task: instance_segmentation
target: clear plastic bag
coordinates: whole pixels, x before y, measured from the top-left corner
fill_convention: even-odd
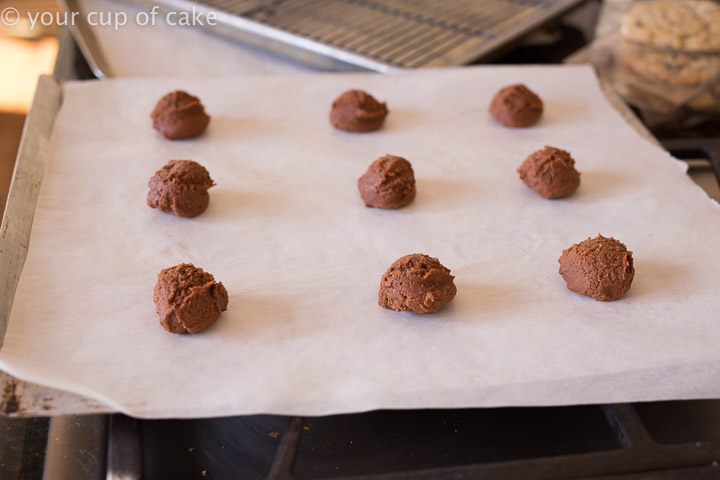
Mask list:
[[[644,10],[640,27],[646,27],[653,22],[656,15],[647,14],[649,8],[667,9],[668,1],[649,0],[645,2],[609,2],[605,5],[604,22],[598,30],[601,35],[594,43],[589,52],[589,60],[596,68],[599,75],[611,85],[627,102],[636,107],[650,126],[664,126],[671,124],[683,127],[688,127],[711,118],[720,117],[720,50],[713,50],[715,43],[712,39],[704,44],[700,41],[690,42],[685,41],[698,30],[696,25],[686,25],[696,29],[684,36],[683,15],[672,16],[675,12],[660,12],[663,21],[674,21],[674,29],[659,25],[671,31],[658,35],[659,41],[650,35],[646,44],[640,43],[642,36],[633,31],[628,32],[628,21],[637,18],[637,6],[642,3]],[[673,9],[685,3],[699,3],[689,0],[689,2],[673,1]],[[684,42],[689,45],[684,51],[667,45],[681,46]],[[720,4],[714,5],[720,13]],[[715,29],[714,25],[706,28]]]

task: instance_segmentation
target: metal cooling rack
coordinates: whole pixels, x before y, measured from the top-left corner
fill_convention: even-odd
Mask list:
[[[125,0],[146,7],[157,5],[165,11],[195,11],[204,14],[216,12],[219,25],[201,28],[288,56],[313,65],[333,69],[365,69],[385,72],[393,68],[412,68],[460,65],[470,63],[488,56],[534,29],[548,22],[583,2],[577,0],[420,0]]]

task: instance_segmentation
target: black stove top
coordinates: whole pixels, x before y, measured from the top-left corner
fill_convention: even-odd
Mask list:
[[[426,479],[582,479],[720,478],[720,401],[679,401],[613,405],[596,405],[563,407],[385,411],[311,418],[258,416],[187,420],[138,421],[120,415],[112,417],[110,428],[111,459],[115,449],[126,454],[108,465],[109,472],[123,472],[123,478],[164,479],[351,479],[355,480]]]
[[[627,404],[554,407],[394,411],[377,411],[357,414],[307,418],[262,415],[188,420],[137,420],[122,415],[58,417],[48,435],[48,418],[0,419],[0,476],[3,480],[43,478],[47,480],[74,479],[150,480],[157,479],[241,479],[296,480],[313,479],[361,480],[568,479],[621,480],[720,479],[720,399]]]

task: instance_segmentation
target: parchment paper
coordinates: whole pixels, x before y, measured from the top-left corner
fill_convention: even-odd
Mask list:
[[[590,67],[495,67],[413,72],[400,75],[313,75],[275,78],[154,79],[69,83],[54,131],[27,258],[0,358],[1,367],[19,378],[97,398],[115,408],[139,417],[190,417],[264,413],[313,415],[387,408],[553,405],[720,396],[720,297],[718,293],[720,210],[685,174],[684,165],[639,137],[604,100]],[[188,261],[214,274],[229,289],[230,306],[214,326],[198,335],[167,334],[158,324],[151,293],[159,270]],[[598,233],[622,240],[635,254],[636,278],[628,294],[618,302],[598,302],[568,290],[557,272],[561,250]],[[377,307],[377,291],[382,273],[398,257],[415,251],[435,256],[456,275],[457,298],[434,316],[397,313]],[[147,180],[169,159],[192,159],[206,166],[215,182],[208,211],[195,219],[182,219],[146,207]],[[365,208],[355,182],[373,160],[386,153],[404,156],[414,165],[418,194],[411,206],[395,211]],[[548,144],[570,150],[582,174],[580,190],[564,200],[544,200],[523,185],[514,171],[528,154]],[[212,118],[208,133],[194,140],[167,142],[151,129],[149,114],[159,96],[180,87],[200,96]],[[354,134],[334,130],[326,120],[331,101],[347,88],[363,88],[387,103],[391,112],[385,128],[372,134]],[[546,111],[540,123],[528,129],[506,129],[494,123],[485,110],[499,87],[523,81],[545,101]]]

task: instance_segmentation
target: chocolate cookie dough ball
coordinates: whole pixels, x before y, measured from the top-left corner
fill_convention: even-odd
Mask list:
[[[209,203],[209,196],[207,190],[215,184],[210,177],[208,172],[202,165],[190,160],[171,160],[153,175],[148,184],[149,190],[146,203],[152,208],[157,208],[165,212],[182,217],[194,217],[205,211]]]
[[[564,197],[573,193],[580,186],[580,175],[574,167],[575,161],[567,151],[547,146],[543,149],[535,152],[528,156],[517,170],[521,179],[525,185],[533,189],[543,198],[554,199]]]
[[[214,281],[214,276],[191,264],[182,264],[161,270],[157,277],[158,279],[154,289],[154,300],[161,325],[169,332],[181,334],[188,333],[196,333],[208,327],[214,323],[222,312],[227,310],[228,300],[228,293],[222,283]]]
[[[390,209],[396,209],[406,206],[414,199],[416,192],[414,174],[411,165],[406,159],[388,154],[374,161],[363,176],[359,178],[358,183],[360,194],[366,206]]]
[[[350,90],[345,92],[341,95],[333,102],[330,114],[330,122],[336,128],[353,132],[364,132],[376,130],[381,128],[388,113],[385,103],[380,103],[370,95],[363,91],[359,90]]]
[[[423,254],[412,254],[403,257],[394,262],[385,273],[382,278],[380,286],[378,303],[382,307],[398,311],[412,311],[416,313],[431,313],[435,312],[448,303],[455,297],[457,290],[453,282],[454,276],[450,274],[450,270],[445,267],[436,259]]]
[[[503,88],[497,92],[493,98],[489,110],[490,113],[496,121],[502,125],[509,127],[525,127],[533,124],[540,118],[543,112],[543,104],[540,98],[523,84],[516,84]]]
[[[198,98],[179,90],[166,95],[159,100],[151,115],[153,122],[153,128],[159,132],[167,139],[181,139],[194,137],[202,133],[208,126],[210,118],[205,112],[203,106]]]
[[[599,235],[593,239],[588,239],[572,246],[564,251],[559,259],[560,267],[559,272],[566,282],[568,289],[584,295],[590,296],[599,301],[612,301],[622,297],[629,289],[633,280],[635,272],[633,264],[632,252],[628,251],[625,245],[613,238],[607,238]]]

